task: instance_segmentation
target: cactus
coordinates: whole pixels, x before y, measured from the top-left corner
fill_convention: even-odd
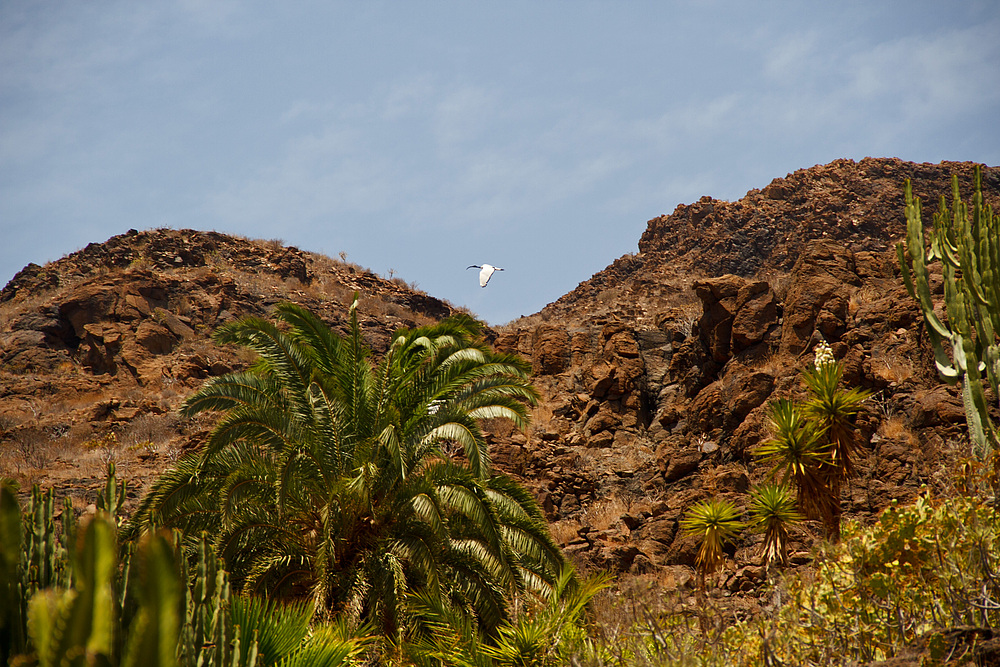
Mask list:
[[[243,632],[235,624],[231,614],[230,586],[227,572],[220,568],[216,555],[203,536],[197,548],[197,561],[192,577],[188,573],[187,566],[183,568],[184,576],[190,580],[183,599],[183,611],[185,620],[178,646],[180,664],[202,667],[255,667],[258,657],[258,646],[255,633],[251,631]]]
[[[180,535],[163,533],[145,536],[137,545],[128,544],[119,551],[116,541],[117,520],[114,514],[121,506],[124,487],[115,481],[113,467],[109,467],[109,480],[100,503],[104,509],[77,530],[70,504],[64,506],[62,522],[63,539],[57,539],[53,495],[35,488],[25,512],[20,509],[13,488],[0,483],[0,661],[42,667],[96,665],[134,667],[255,667],[259,664],[277,664],[300,649],[308,630],[311,608],[307,603],[286,607],[255,598],[231,598],[228,575],[203,537],[190,567],[181,555]],[[72,554],[67,553],[66,544],[73,544]]]
[[[126,484],[124,480],[117,481],[116,476],[116,468],[113,461],[108,461],[107,476],[104,490],[99,492],[96,504],[98,510],[106,511],[115,520],[117,527],[121,526],[122,520],[120,513],[124,503],[125,497]]]
[[[919,303],[934,352],[937,370],[942,379],[951,384],[961,382],[963,399],[972,443],[976,454],[985,457],[1000,446],[1000,434],[990,418],[984,383],[988,383],[995,394],[1000,394],[1000,217],[994,216],[991,206],[983,203],[979,165],[975,169],[975,187],[971,209],[961,200],[957,176],[952,178],[952,205],[950,211],[942,195],[938,211],[933,217],[933,229],[929,251],[925,245],[919,197],[914,199],[909,179],[905,184],[907,232],[906,244],[897,243],[896,251],[904,283],[910,295]],[[948,320],[945,324],[935,313],[929,283],[927,262],[941,261],[944,280],[945,306]]]
[[[137,568],[139,581],[137,586],[138,610],[134,620],[129,626],[129,637],[123,662],[124,667],[175,667],[178,663],[178,649],[181,627],[181,605],[183,591],[173,544],[162,534],[148,536],[139,547]]]
[[[26,614],[20,565],[22,534],[21,511],[13,487],[4,480],[0,482],[0,665],[7,665],[11,656],[23,651],[26,642],[24,619]]]
[[[53,494],[51,489],[43,493],[36,484],[33,488],[27,511],[24,546],[22,550],[22,572],[25,594],[29,597],[39,590],[54,586],[68,588],[72,583],[72,570],[69,563],[69,550],[65,547],[72,542],[75,534],[75,524],[71,507],[64,503],[63,522],[64,531],[61,536],[57,535],[55,527]]]
[[[52,588],[37,592],[28,603],[28,628],[36,659],[40,667],[71,665],[115,664],[115,609],[113,582],[117,564],[113,522],[103,516],[97,516],[87,524],[79,539],[74,559],[74,586],[68,590]]]

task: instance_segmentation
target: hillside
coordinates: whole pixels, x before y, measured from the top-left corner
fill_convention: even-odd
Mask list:
[[[795,172],[733,203],[706,198],[649,221],[637,253],[623,257],[538,313],[489,332],[495,347],[529,357],[542,398],[528,434],[493,424],[490,440],[495,465],[523,480],[537,494],[558,539],[579,564],[658,583],[662,591],[691,588],[695,543],[679,536],[678,518],[694,501],[717,494],[745,506],[745,492],[766,473],[750,452],[761,439],[767,401],[801,393],[798,375],[819,340],[827,340],[846,365],[848,382],[877,391],[859,420],[864,449],[858,477],[843,493],[844,514],[867,522],[893,499],[912,499],[922,485],[946,486],[949,467],[967,454],[963,408],[955,391],[937,381],[918,311],[901,286],[892,245],[903,232],[902,182],[909,177],[928,211],[958,173],[964,196],[971,191],[971,163],[914,164],[892,159],[841,160]],[[181,420],[175,408],[204,379],[244,366],[249,359],[212,343],[208,335],[218,324],[243,315],[263,315],[278,301],[291,299],[313,309],[334,326],[342,326],[352,294],[360,291],[363,331],[376,352],[384,350],[392,331],[449,315],[453,306],[355,266],[280,244],[189,230],[130,231],[41,267],[29,264],[0,293],[0,425],[3,441],[0,473],[56,487],[85,511],[110,459],[133,481],[132,500],[150,478],[188,448],[197,447],[210,425],[203,419]],[[763,576],[756,547],[760,538],[746,533],[737,544],[721,590],[741,594],[735,613],[750,613],[768,602],[755,596]],[[1000,202],[1000,168],[984,169],[984,194],[995,206]],[[795,564],[805,563],[816,535],[807,529],[794,535]]]

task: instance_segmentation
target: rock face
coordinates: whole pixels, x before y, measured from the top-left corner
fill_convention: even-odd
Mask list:
[[[914,164],[888,158],[841,161],[795,172],[733,203],[706,198],[650,221],[635,255],[624,256],[536,315],[513,322],[497,338],[495,346],[531,357],[544,398],[531,433],[515,447],[527,453],[520,474],[538,493],[558,534],[579,563],[640,576],[694,563],[694,544],[680,536],[677,522],[692,502],[718,495],[746,508],[748,487],[765,479],[768,472],[752,454],[766,434],[765,415],[770,400],[805,395],[798,375],[821,340],[829,343],[845,368],[845,382],[876,392],[857,421],[862,445],[857,477],[845,488],[841,503],[846,516],[867,522],[892,499],[910,500],[922,485],[946,484],[946,462],[968,454],[963,409],[955,388],[939,383],[918,309],[901,284],[893,244],[904,235],[903,181],[911,178],[915,194],[928,203],[950,193],[951,175],[957,173],[964,196],[971,194],[973,165],[964,163]],[[753,589],[759,537],[746,533],[737,543],[733,570],[725,572],[723,585],[736,592]],[[1000,169],[984,169],[984,196],[995,204],[1000,198]],[[793,550],[808,551],[813,534],[796,534]],[[497,449],[509,446],[498,437]]]
[[[144,483],[176,457],[181,449],[201,444],[208,424],[176,416],[181,400],[206,379],[246,366],[248,359],[236,350],[214,344],[209,336],[221,323],[246,315],[264,316],[272,305],[285,299],[302,303],[345,332],[347,311],[355,293],[360,294],[359,317],[366,340],[377,351],[385,350],[394,329],[432,322],[453,312],[448,304],[357,267],[270,241],[258,242],[190,230],[130,231],[43,267],[31,265],[19,272],[0,294],[0,474],[40,480],[67,490],[97,482],[108,460],[115,460],[133,482]]]
[[[494,463],[533,489],[563,547],[580,565],[690,587],[697,544],[679,532],[679,520],[693,502],[718,495],[745,509],[747,491],[768,474],[752,453],[766,434],[764,422],[769,400],[804,395],[799,376],[820,339],[828,342],[845,367],[845,381],[876,392],[857,421],[861,442],[857,478],[845,486],[841,503],[846,516],[867,522],[893,498],[906,501],[924,485],[946,484],[948,463],[967,453],[964,414],[956,390],[938,382],[918,310],[900,283],[892,243],[904,233],[902,187],[906,177],[926,203],[950,192],[950,175],[959,174],[963,195],[971,191],[972,164],[919,165],[887,159],[843,160],[795,172],[733,203],[703,198],[649,222],[636,254],[624,256],[540,312],[489,333],[495,348],[528,357],[542,398],[527,434],[497,423],[488,434]],[[205,379],[245,366],[247,358],[211,342],[208,334],[221,323],[247,314],[262,315],[278,300],[297,300],[340,327],[354,292],[360,292],[362,329],[376,352],[386,349],[391,331],[450,315],[449,305],[354,266],[271,242],[251,242],[213,233],[161,230],[127,233],[43,267],[28,265],[0,293],[0,433],[5,447],[1,471],[65,488],[96,486],[101,472],[86,462],[116,457],[141,481],[169,464],[180,448],[199,446],[210,423],[176,417],[178,403]],[[759,536],[745,532],[736,543],[721,586],[750,600],[763,578],[758,555]],[[1000,204],[1000,169],[983,170],[986,200]],[[808,553],[815,530],[793,534],[792,552]],[[121,447],[114,452],[106,434],[115,433]]]

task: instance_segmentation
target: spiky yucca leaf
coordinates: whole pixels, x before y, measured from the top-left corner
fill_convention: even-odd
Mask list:
[[[696,561],[703,577],[716,571],[724,560],[723,546],[743,528],[739,512],[732,502],[716,499],[703,500],[692,507],[681,520],[680,525],[685,535],[696,537],[701,541]]]
[[[761,444],[753,453],[773,465],[770,475],[774,477],[780,473],[780,483],[793,483],[798,490],[798,503],[806,515],[828,521],[833,512],[827,470],[832,464],[828,446],[823,441],[822,434],[792,401],[780,398],[769,405],[769,425],[773,436]]]
[[[796,504],[788,487],[782,484],[765,484],[754,488],[751,492],[751,501],[750,508],[751,520],[750,525],[753,529],[765,533],[762,554],[763,559],[766,564],[774,563],[785,564],[787,560],[787,546],[790,529],[801,523],[804,518],[796,509]]]
[[[832,473],[842,480],[854,476],[854,455],[856,447],[856,428],[853,422],[854,417],[861,409],[863,404],[871,395],[870,391],[858,388],[844,389],[839,386],[844,372],[840,362],[828,362],[803,370],[803,380],[812,395],[802,406],[803,414],[812,421],[830,447]]]

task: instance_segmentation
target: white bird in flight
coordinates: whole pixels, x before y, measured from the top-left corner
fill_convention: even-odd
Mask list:
[[[477,268],[481,269],[479,275],[479,281],[482,288],[486,287],[491,277],[495,271],[502,271],[505,269],[488,264],[480,265],[471,265],[466,269]]]

